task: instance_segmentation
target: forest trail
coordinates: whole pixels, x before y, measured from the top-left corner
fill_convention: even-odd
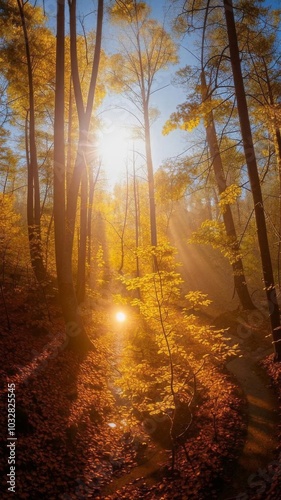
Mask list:
[[[250,493],[256,493],[258,487],[263,489],[264,481],[269,480],[262,477],[263,472],[267,465],[274,461],[277,444],[277,430],[279,423],[277,398],[269,385],[269,379],[264,371],[259,365],[259,361],[267,355],[273,352],[270,341],[265,335],[264,314],[262,310],[257,313],[250,312],[246,321],[244,316],[232,315],[231,311],[237,309],[238,303],[237,297],[233,298],[233,280],[231,267],[219,252],[207,246],[186,243],[192,232],[192,218],[186,210],[181,209],[172,216],[170,227],[170,236],[172,244],[178,248],[178,259],[182,264],[180,271],[185,281],[184,288],[185,294],[190,290],[200,290],[208,295],[214,301],[204,312],[212,318],[216,326],[227,328],[230,324],[230,329],[227,334],[233,342],[240,344],[244,356],[232,359],[227,365],[228,371],[234,376],[246,399],[245,416],[247,424],[244,446],[236,463],[232,463],[229,471],[230,483],[222,486],[222,490],[218,495],[218,500],[246,500],[251,498]],[[155,443],[149,453],[146,449],[142,460],[128,474],[115,478],[104,490],[105,497],[131,484],[145,484],[149,487],[159,482],[161,466],[168,459],[168,453]]]
[[[273,352],[269,340],[264,338],[261,331],[257,333],[254,329],[246,334],[232,324],[228,335],[235,343],[239,342],[244,356],[234,358],[226,364],[228,371],[234,376],[246,399],[245,414],[247,426],[244,445],[237,462],[231,464],[231,469],[227,469],[229,482],[223,485],[221,491],[218,495],[217,500],[250,500],[250,493],[257,493],[257,488],[261,489],[271,480],[265,473],[265,468],[276,459],[277,433],[279,422],[277,398],[269,385],[269,379],[264,371],[259,365],[259,361],[265,356]],[[161,468],[168,458],[169,454],[157,443],[152,442],[148,449],[144,450],[143,455],[136,466],[131,469],[127,474],[116,478],[103,490],[104,498],[118,492],[122,488],[132,484],[151,486],[156,485],[161,478]],[[227,321],[228,313],[217,318],[218,326],[222,326],[221,321]],[[144,441],[149,437],[144,435],[141,440]]]
[[[277,445],[277,431],[279,423],[279,418],[277,410],[278,406],[277,399],[273,391],[269,385],[269,379],[266,374],[258,364],[259,360],[272,352],[272,349],[257,353],[248,353],[241,358],[236,358],[232,360],[227,364],[227,368],[234,376],[238,382],[246,398],[247,404],[246,408],[247,426],[247,434],[242,452],[238,460],[233,469],[231,483],[229,487],[225,487],[219,499],[223,500],[238,499],[243,492],[247,495],[246,490],[256,492],[255,486],[263,490],[268,477],[263,475],[263,471],[265,467],[276,459],[275,453]],[[245,496],[245,500],[251,496]]]
[[[238,498],[240,494],[254,487],[255,481],[262,490],[265,479],[261,477],[260,473],[275,457],[274,453],[277,446],[277,431],[279,423],[277,398],[269,385],[269,378],[259,365],[260,360],[273,352],[270,340],[265,338],[263,320],[265,312],[261,310],[256,313],[250,313],[247,322],[240,318],[232,326],[229,332],[233,342],[238,343],[242,347],[243,357],[233,359],[227,364],[227,368],[237,381],[243,392],[246,399],[247,434],[242,452],[232,472],[233,479],[228,487],[224,487],[219,500],[228,500]],[[213,302],[205,311],[214,318],[226,311],[232,311],[238,307],[238,301],[237,296],[233,297],[233,280],[231,267],[219,252],[208,246],[189,244],[186,242],[195,228],[192,215],[180,206],[174,213],[170,221],[170,235],[171,241],[178,251],[178,259],[182,264],[180,271],[185,282],[184,289],[185,294],[190,290],[199,290],[207,294]],[[226,314],[224,327],[229,326]],[[251,497],[244,495],[243,500]]]

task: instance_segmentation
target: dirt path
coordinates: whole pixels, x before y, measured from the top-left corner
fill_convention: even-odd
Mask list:
[[[247,500],[251,498],[250,493],[255,493],[257,487],[262,488],[264,483],[268,480],[264,474],[264,468],[275,459],[275,452],[277,445],[277,430],[280,423],[277,411],[278,405],[277,398],[269,385],[270,381],[258,362],[268,354],[272,353],[272,348],[269,340],[265,338],[264,311],[260,310],[256,313],[250,313],[247,324],[243,318],[236,318],[236,324],[232,323],[229,334],[234,343],[240,344],[243,357],[233,359],[228,363],[227,368],[237,381],[246,398],[247,403],[245,411],[247,422],[247,432],[243,449],[237,463],[232,467],[230,484],[224,487],[217,500]],[[233,299],[233,280],[231,268],[218,252],[202,245],[189,245],[187,241],[192,229],[187,214],[180,211],[174,215],[170,228],[171,241],[178,248],[178,259],[182,264],[181,273],[184,279],[186,293],[190,290],[200,290],[208,294],[213,303],[208,309],[208,315],[214,318],[223,312],[234,310],[238,304],[237,299]],[[144,461],[124,476],[117,478],[105,489],[105,493],[109,494],[132,482],[144,481],[149,485],[156,484],[159,470],[159,462],[165,461],[166,457],[164,451],[156,447],[150,456],[146,456]],[[228,327],[231,313],[225,313],[224,323],[216,326],[223,327]]]
[[[168,453],[158,445],[153,444],[149,451],[146,451],[143,457],[143,460],[140,460],[138,465],[134,467],[126,474],[119,477],[114,477],[111,483],[110,483],[102,490],[102,499],[110,495],[115,494],[124,486],[133,484],[135,485],[146,484],[149,488],[159,482],[161,473],[161,464],[165,464],[168,459]]]
[[[270,462],[274,460],[277,443],[277,432],[279,421],[277,410],[277,399],[273,391],[269,385],[269,380],[267,376],[257,363],[263,356],[272,352],[271,350],[251,356],[247,355],[241,358],[237,358],[228,363],[227,368],[234,375],[245,395],[247,401],[246,414],[248,422],[247,429],[247,433],[244,447],[238,461],[234,468],[231,485],[223,490],[222,495],[218,498],[223,499],[237,498],[249,488],[254,490],[254,485],[261,487],[263,479],[260,473]]]
[[[243,325],[244,320],[240,318],[234,327],[230,331],[234,343],[239,343],[244,357],[234,359],[228,363],[228,369],[238,382],[247,400],[246,415],[248,422],[245,444],[238,462],[234,467],[232,484],[224,489],[220,499],[240,498],[245,500],[251,496],[239,496],[248,488],[253,487],[253,483],[259,481],[260,487],[263,480],[259,472],[275,458],[274,454],[277,444],[277,429],[280,424],[277,411],[278,403],[275,395],[269,385],[270,381],[258,363],[263,357],[273,352],[270,341],[265,339],[264,311],[259,310],[255,313],[249,314],[249,319],[246,323],[246,329]],[[182,264],[181,273],[185,281],[185,290],[198,289],[208,294],[213,303],[208,308],[208,313],[214,317],[225,311],[234,310],[238,305],[237,297],[233,299],[233,280],[231,268],[218,252],[209,247],[201,245],[188,244],[187,241],[193,230],[192,216],[180,206],[171,219],[170,228],[171,241],[178,248],[178,259]],[[228,326],[226,318],[225,323],[224,327]]]
[[[276,458],[275,453],[277,442],[277,433],[279,422],[277,410],[278,405],[276,397],[269,384],[269,379],[258,363],[266,355],[271,353],[273,349],[259,348],[252,352],[248,346],[248,339],[240,339],[240,343],[246,353],[243,357],[231,360],[227,365],[229,372],[234,376],[246,397],[247,403],[245,411],[247,422],[247,432],[243,449],[238,460],[232,467],[230,483],[224,487],[218,496],[218,500],[247,500],[251,498],[247,492],[256,492],[255,487],[262,488],[264,481],[269,481],[263,473],[266,466]],[[144,452],[143,456],[139,463],[125,475],[115,478],[103,491],[104,497],[118,491],[123,487],[130,484],[145,484],[149,486],[156,484],[161,479],[159,474],[161,466],[168,458],[167,453],[159,444],[153,443]]]

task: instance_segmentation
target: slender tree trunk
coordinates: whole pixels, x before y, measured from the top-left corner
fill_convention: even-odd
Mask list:
[[[69,83],[69,98],[68,102],[69,106],[68,115],[67,138],[67,150],[66,173],[66,191],[68,192],[71,177],[72,171],[71,173],[72,157],[72,150],[73,146],[72,139],[72,135],[73,113],[73,99],[72,78],[70,74]]]
[[[79,188],[82,177],[84,182],[83,191],[83,195],[88,192],[87,175],[87,154],[90,145],[88,136],[94,101],[99,65],[101,50],[103,11],[103,0],[98,0],[98,5],[96,35],[96,40],[93,63],[86,108],[84,109],[78,66],[77,47],[76,24],[76,0],[72,0],[70,7],[70,32],[71,64],[73,85],[79,122],[79,142],[77,155],[73,174],[69,189],[68,205],[67,210],[69,234],[68,238],[72,257],[73,242],[75,226],[75,221]],[[86,205],[88,200],[83,199],[82,217],[80,220],[80,233],[78,253],[78,264],[77,289],[79,292],[79,302],[85,297],[86,277],[86,256],[87,234],[87,208],[83,205]]]
[[[101,163],[99,163],[95,179],[93,177],[93,173],[92,169],[90,169],[89,174],[89,199],[88,212],[88,216],[87,245],[87,262],[89,269],[89,274],[90,276],[90,272],[92,260],[92,217],[93,209],[94,195],[96,186],[99,176],[101,167]]]
[[[88,174],[86,166],[83,170],[81,178],[80,201],[80,232],[79,245],[78,258],[77,281],[77,299],[79,304],[85,300],[86,286],[86,265],[87,243],[88,216],[88,182]]]
[[[143,105],[144,111],[144,124],[145,144],[146,156],[147,168],[148,180],[149,198],[150,218],[151,246],[157,246],[157,227],[156,214],[155,199],[154,176],[153,167],[151,146],[150,129],[149,112],[148,103],[144,101]]]
[[[234,282],[235,289],[243,309],[256,309],[251,299],[248,289],[242,260],[239,256],[240,251],[239,244],[237,237],[236,230],[230,205],[226,204],[224,208],[223,216],[223,220],[227,236],[228,236],[231,248],[235,256],[235,262],[232,263]],[[206,126],[206,135],[212,162],[213,169],[219,194],[223,193],[227,187],[226,179],[219,147],[213,114],[212,110],[208,115]],[[207,94],[207,89],[204,71],[203,70],[201,75],[202,91],[202,100],[210,99]]]
[[[133,151],[133,189],[134,195],[135,217],[135,245],[137,251],[139,247],[139,203],[138,188],[136,176],[135,163],[135,151]],[[140,272],[139,261],[138,252],[136,255],[136,277],[140,277]],[[138,294],[140,297],[140,291],[138,287]]]
[[[26,143],[28,146],[27,154],[28,178],[27,213],[28,232],[30,253],[32,266],[36,277],[39,282],[43,280],[46,274],[43,259],[40,225],[40,218],[41,214],[40,205],[40,193],[38,169],[37,154],[35,127],[35,109],[34,96],[33,75],[28,33],[25,19],[24,6],[23,0],[17,0],[24,37],[25,45],[28,79],[29,107],[29,112],[27,116],[26,131]],[[29,125],[28,122],[28,115],[29,117]]]
[[[279,183],[279,194],[280,192],[279,201],[279,239],[277,252],[278,252],[277,258],[278,280],[278,285],[280,289],[280,269],[281,235],[281,135],[276,118],[274,115],[273,125],[273,129],[272,133],[273,137],[273,141],[276,157],[278,171]],[[270,78],[269,76],[267,63],[263,57],[263,62],[265,70],[267,89],[268,87],[268,93],[269,103],[274,111],[275,104]]]
[[[262,194],[255,153],[245,91],[241,67],[239,50],[233,9],[232,0],[224,0],[224,6],[231,62],[234,81],[235,91],[242,138],[250,183],[253,198],[258,238],[262,265],[264,283],[268,305],[275,355],[276,360],[281,361],[281,338],[280,315],[277,299],[270,252],[264,211]]]
[[[127,224],[128,209],[129,199],[129,188],[128,169],[128,165],[126,165],[126,194],[125,207],[125,211],[123,225],[121,235],[121,242],[120,240],[121,248],[121,258],[120,265],[118,271],[119,274],[121,274],[123,269],[124,263],[125,252],[124,249],[124,244],[125,232]]]
[[[280,268],[281,248],[281,138],[280,129],[276,128],[275,131],[275,138],[274,142],[277,160],[278,169],[279,183],[279,236],[277,261],[278,277],[278,285],[280,290],[281,284]]]
[[[140,42],[140,28],[137,16],[137,27],[138,31],[136,35],[138,56],[139,61],[140,73],[139,77],[141,93],[143,113],[145,146],[147,170],[148,182],[149,198],[150,222],[151,246],[157,246],[157,226],[156,217],[155,198],[154,177],[152,155],[151,144],[149,110],[149,93],[146,93],[145,86],[145,81],[141,47]],[[157,262],[154,257],[154,266],[157,270]]]
[[[94,193],[95,187],[92,168],[89,171],[89,201],[88,205],[87,224],[87,265],[89,270],[88,274],[88,278],[90,275],[90,271],[92,256],[92,221],[93,207]]]
[[[45,257],[45,259],[46,273],[48,270],[49,253],[50,249],[50,238],[52,231],[53,221],[54,215],[53,210],[52,212],[48,226],[46,238]]]
[[[65,25],[64,11],[65,7],[64,0],[57,3],[57,27],[56,50],[56,75],[54,125],[54,216],[55,247],[56,259],[57,273],[59,284],[62,280],[63,274],[63,261],[64,255],[65,233],[65,178],[66,174],[65,167],[65,155],[64,118],[64,107],[65,101],[64,88],[65,80],[64,76],[65,66]]]

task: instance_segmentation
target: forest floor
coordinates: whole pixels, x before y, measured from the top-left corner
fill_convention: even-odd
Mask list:
[[[1,499],[9,498],[14,494],[8,491],[7,476],[9,469],[8,460],[12,449],[7,447],[7,384],[15,384],[16,402],[16,499],[59,499],[64,500],[89,498],[102,499],[174,499],[203,500],[236,498],[240,500],[255,499],[277,500],[281,497],[280,484],[280,465],[277,460],[278,451],[274,454],[273,449],[277,443],[271,437],[276,431],[269,426],[265,432],[264,424],[272,420],[277,427],[278,422],[274,407],[276,402],[271,400],[272,407],[260,407],[270,392],[264,369],[269,373],[271,381],[279,391],[279,403],[281,399],[281,369],[269,356],[258,369],[256,363],[268,350],[268,341],[264,339],[264,327],[260,325],[258,338],[254,330],[229,313],[216,319],[218,327],[230,325],[230,333],[241,339],[246,355],[238,367],[236,358],[227,365],[233,376],[218,370],[205,375],[216,378],[224,389],[220,407],[214,416],[207,398],[202,397],[194,413],[194,420],[187,443],[190,460],[187,462],[183,449],[177,451],[176,470],[171,476],[169,446],[142,422],[128,423],[126,414],[110,384],[116,361],[116,352],[105,339],[108,332],[115,333],[106,311],[100,310],[98,321],[85,318],[91,325],[91,337],[98,350],[84,354],[64,350],[64,329],[59,310],[54,300],[45,299],[38,291],[28,293],[19,287],[5,294],[9,325],[2,304],[1,345],[1,380],[5,381],[1,392],[0,425],[2,430],[1,463]],[[257,462],[243,461],[249,451],[249,457],[257,456]],[[250,372],[255,373],[259,381],[247,378]],[[257,395],[253,390],[258,382],[261,390]],[[258,442],[260,447],[258,452],[251,447]],[[249,380],[248,392],[243,380]],[[251,423],[251,411],[256,415]],[[281,437],[279,433],[278,439],[280,452]],[[239,380],[238,388],[233,375]]]
[[[233,313],[224,314],[215,321],[216,326],[227,321],[230,326],[229,336],[239,342],[243,356],[234,358],[227,364],[227,368],[238,383],[246,399],[246,412],[247,426],[244,445],[240,455],[232,470],[232,482],[224,487],[218,498],[223,499],[236,499],[246,500],[251,498],[260,499],[280,499],[280,491],[281,462],[280,445],[280,421],[281,367],[273,361],[271,340],[269,335],[265,335],[267,328],[264,314],[258,310],[242,314],[244,319],[242,328],[242,317],[238,323],[233,322]]]

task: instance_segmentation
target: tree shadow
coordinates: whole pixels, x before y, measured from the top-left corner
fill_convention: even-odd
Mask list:
[[[84,498],[90,491],[94,496],[99,492],[100,486],[112,472],[111,463],[103,458],[102,428],[113,403],[106,391],[106,374],[104,370],[105,363],[97,352],[77,352],[62,348],[64,341],[63,327],[59,333],[54,327],[47,335],[32,335],[23,324],[11,333],[3,328],[1,332],[2,341],[0,351],[2,362],[1,372],[6,383],[1,391],[1,426],[3,430],[3,445],[1,449],[1,478],[3,498],[9,497],[7,482],[9,450],[7,446],[7,396],[8,384],[15,384],[16,403],[15,424],[16,478],[16,494],[18,499],[58,498],[66,500],[70,498]],[[109,434],[104,442],[111,440]]]

